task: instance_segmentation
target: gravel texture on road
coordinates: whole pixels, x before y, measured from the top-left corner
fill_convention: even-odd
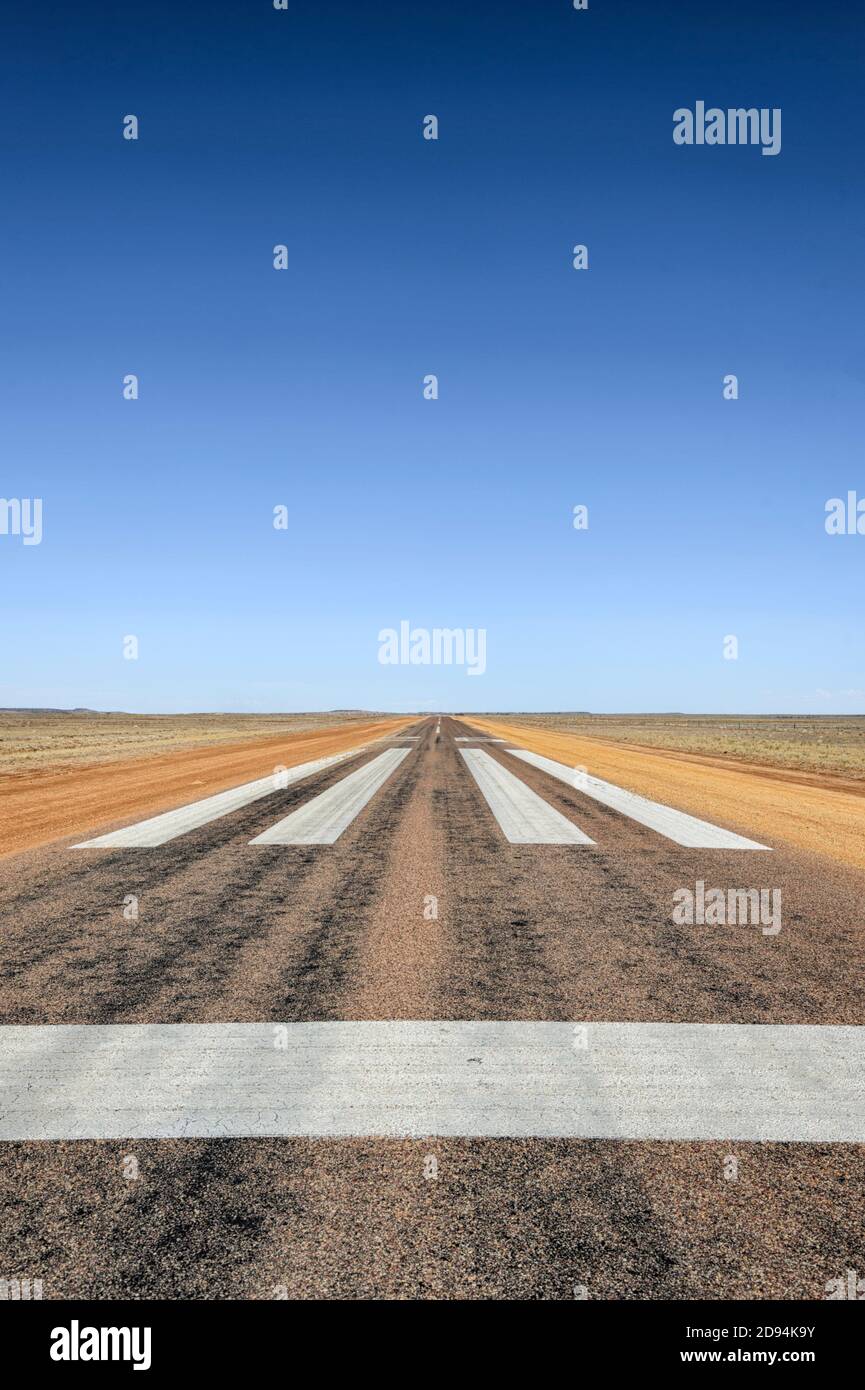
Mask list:
[[[486,742],[487,752],[596,842],[592,845],[509,845],[458,753],[472,725],[446,718],[437,744],[434,720],[406,721],[392,735],[420,733],[403,762],[332,846],[249,846],[252,838],[382,750],[387,744],[153,849],[79,851],[57,842],[6,859],[0,892],[0,1024],[406,1019],[865,1024],[865,962],[860,909],[865,883],[860,870],[778,838],[769,854],[682,848]],[[45,1297],[273,1298],[279,1295],[338,1298],[568,1298],[582,1285],[590,1298],[823,1298],[827,1281],[862,1265],[865,1236],[865,1147],[846,1144],[483,1139],[332,1139],[13,1142],[1,1148],[2,1275],[44,1279]],[[708,886],[780,888],[783,929],[769,937],[754,925],[690,926],[673,923],[673,893],[700,880]],[[668,803],[762,839],[767,834],[744,783],[732,818],[708,795]],[[609,766],[589,770],[615,781]],[[632,788],[658,797],[661,786]]]

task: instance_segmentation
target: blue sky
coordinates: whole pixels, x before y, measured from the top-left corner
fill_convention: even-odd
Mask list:
[[[155,711],[371,708],[862,712],[865,707],[862,619],[865,536],[826,536],[825,501],[865,487],[861,68],[865,21],[845,6],[733,2],[717,7],[592,0],[586,13],[564,1],[357,5],[317,0],[171,4],[22,7],[4,23],[0,144],[5,171],[0,349],[0,496],[43,498],[43,543],[0,534],[3,623],[0,703]],[[673,110],[706,104],[782,108],[782,151],[673,145]],[[407,619],[417,626],[486,629],[487,671],[379,664],[378,633]],[[572,269],[573,244],[589,245],[589,271]],[[139,141],[121,138],[126,113],[140,117]],[[140,376],[140,399],[122,399],[125,374]],[[426,114],[439,116],[439,141],[421,138]],[[425,374],[439,376],[439,400],[422,399]],[[725,374],[739,376],[739,400],[722,399]],[[274,244],[288,245],[289,269],[272,269]],[[589,506],[589,530],[572,529],[576,503]],[[139,637],[139,660],[123,660],[125,635]],[[721,655],[728,633],[739,637],[738,661]],[[287,530],[272,527],[275,505],[288,506]]]

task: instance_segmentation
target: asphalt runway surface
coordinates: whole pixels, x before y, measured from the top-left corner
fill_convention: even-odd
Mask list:
[[[557,1024],[592,1025],[786,1025],[859,1030],[865,1022],[862,873],[755,835],[770,850],[688,847],[525,760],[455,718],[431,719],[160,844],[78,849],[76,837],[4,861],[0,897],[0,1023],[11,1030],[63,1026],[146,1025],[441,1023]],[[629,1137],[626,1123],[616,1137],[376,1133],[233,1138],[88,1138],[7,1140],[1,1144],[2,1277],[42,1279],[45,1297],[136,1298],[824,1298],[827,1282],[865,1264],[865,1127],[854,1142],[735,1139],[666,1139]],[[770,936],[758,925],[677,925],[673,894],[700,881],[726,890],[742,886],[781,890],[783,929]],[[771,1068],[742,1094],[741,1112],[774,1114],[785,1088]],[[10,1040],[5,1055],[4,1094],[29,1091]],[[851,1062],[841,1090],[860,1106],[862,1072]],[[337,786],[356,773],[352,816]],[[689,1132],[690,1101],[666,1106]],[[511,841],[509,833],[546,835],[545,843]],[[72,1051],[56,1034],[60,1073]],[[137,1105],[136,1072],[129,1071],[129,1106]],[[850,1032],[849,1059],[858,1059],[858,1033]],[[393,748],[404,757],[372,765]],[[725,829],[706,804],[705,821]]]

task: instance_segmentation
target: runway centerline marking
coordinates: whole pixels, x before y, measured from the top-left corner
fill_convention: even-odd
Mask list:
[[[461,748],[460,753],[506,839],[512,844],[594,844],[587,835],[483,750]]]
[[[127,827],[72,846],[76,849],[131,847],[155,847],[165,843],[328,768],[336,765],[364,751],[365,745],[348,751],[320,758],[270,775],[147,819]]]
[[[865,1028],[852,1026],[636,1023],[432,1022],[376,1022],[70,1025],[0,1027],[0,1139],[9,1141],[94,1139],[384,1136],[547,1137],[699,1141],[864,1142]]]
[[[764,851],[771,852],[770,847],[675,809],[650,800],[546,757],[526,750],[506,749],[508,753],[562,781],[573,789],[659,833],[671,841],[686,847]]]
[[[333,844],[412,750],[407,748],[390,748],[302,806],[248,843],[255,845]]]

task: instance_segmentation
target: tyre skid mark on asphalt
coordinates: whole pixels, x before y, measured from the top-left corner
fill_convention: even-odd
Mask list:
[[[594,1018],[612,1016],[635,1021],[663,1018],[754,1023],[773,1018],[788,1023],[861,1022],[865,1006],[861,991],[839,1015],[837,999],[805,988],[814,970],[807,938],[800,944],[792,934],[814,914],[787,912],[787,884],[790,871],[783,856],[775,864],[776,881],[785,885],[784,930],[779,938],[765,938],[744,927],[719,934],[672,924],[673,889],[704,875],[708,882],[741,882],[741,857],[735,852],[683,850],[657,837],[645,827],[591,801],[579,808],[600,844],[566,860],[557,852],[529,858],[529,850],[492,856],[497,881],[516,905],[522,903],[521,881],[526,891],[526,915],[546,921],[545,946],[554,976],[564,984],[568,1002],[561,1013],[550,1002],[547,1018],[573,1016],[574,1010]],[[493,997],[493,1014],[506,1017],[515,997],[524,1003],[526,991],[510,989],[507,977],[496,986],[496,964],[507,944],[509,920],[496,905],[492,879],[486,892],[472,901],[477,924],[462,948],[468,957],[477,949],[478,931],[493,928],[496,950],[478,971]],[[556,782],[548,787],[544,773],[527,765],[523,769],[528,785],[546,790],[554,805],[573,815],[574,790]],[[801,952],[800,985],[791,982],[787,952]],[[603,847],[610,824],[619,825],[614,852]],[[604,922],[604,953],[595,950],[595,923]],[[555,896],[546,900],[542,890],[546,876],[557,883]],[[526,865],[525,880],[513,876],[514,861]],[[461,850],[458,833],[448,855],[458,861]],[[479,875],[486,861],[476,852],[471,867]],[[517,964],[513,979],[522,979]]]
[[[741,885],[743,862],[739,851],[685,850],[662,840],[644,827],[593,801],[578,805],[579,814],[600,844],[579,857],[581,875],[598,870],[604,877],[602,892],[621,908],[621,889],[635,901],[635,920],[652,937],[640,939],[616,913],[606,914],[600,904],[595,913],[611,943],[633,941],[633,949],[641,955],[641,968],[627,977],[635,984],[634,976],[652,989],[658,1016],[682,1017],[682,997],[675,984],[685,985],[691,1017],[703,1021],[756,1022],[766,1020],[806,1023],[860,1023],[865,1017],[865,985],[855,986],[856,970],[842,964],[838,953],[865,964],[860,938],[831,931],[813,940],[813,924],[821,919],[822,891],[812,886],[826,880],[827,865],[814,855],[804,869],[781,854],[772,859],[772,881],[783,891],[783,931],[776,937],[763,937],[750,926],[720,929],[677,927],[672,922],[673,890],[701,878],[708,884]],[[558,781],[548,789],[555,805],[573,813],[577,792]],[[835,992],[826,993],[825,970],[845,981],[844,1008]],[[832,866],[832,878],[848,880],[850,897],[860,893],[856,873]],[[545,788],[546,774],[525,764],[524,773],[530,786]],[[612,823],[619,823],[614,853],[606,848]],[[822,958],[830,949],[836,959],[827,961],[814,957],[818,947]],[[805,908],[792,907],[807,893]],[[569,889],[559,870],[561,892]],[[659,965],[665,961],[670,968],[659,974]]]
[[[116,998],[107,1004],[92,997],[81,999],[78,991],[63,990],[63,1011],[85,1007],[96,1022],[128,1016],[125,995],[132,984],[143,1007],[148,1008],[156,996],[149,986],[187,959],[196,960],[215,920],[220,923],[218,938],[221,945],[250,936],[259,920],[261,935],[269,929],[266,912],[225,922],[225,900],[236,907],[271,875],[280,892],[263,894],[264,902],[294,899],[314,865],[314,853],[293,852],[291,874],[283,880],[271,861],[245,853],[251,818],[257,815],[256,807],[246,807],[182,840],[133,855],[122,849],[86,861],[84,869],[75,875],[77,901],[57,897],[57,868],[52,855],[36,881],[14,906],[18,915],[37,913],[37,924],[0,938],[0,974],[15,980],[15,993],[3,1014],[10,1022],[19,1007],[28,1018],[34,1007],[25,1003],[28,992],[39,1003],[51,981],[79,968],[75,962],[81,939],[68,925],[75,916],[90,926],[104,919],[104,936],[85,941],[85,948],[95,950],[85,968],[104,971]],[[123,960],[123,973],[118,973],[119,953],[128,948],[148,948],[152,939],[159,945],[159,954],[143,962]],[[233,857],[229,884],[212,871],[208,850]],[[120,915],[125,896],[132,891],[141,899],[140,920],[125,923]],[[278,793],[284,805],[301,802],[309,790],[297,786]],[[219,963],[205,958],[200,967],[210,980]],[[341,770],[333,769],[318,776],[318,785],[336,778]],[[13,904],[5,902],[4,919],[13,912]],[[64,863],[71,866],[82,862],[70,855]],[[94,898],[102,905],[95,913]]]
[[[402,762],[369,807],[362,826],[355,823],[346,834],[346,843],[337,846],[347,857],[348,869],[341,869],[339,881],[329,899],[316,906],[314,921],[297,941],[300,953],[296,961],[283,969],[276,981],[275,1012],[289,1010],[292,1019],[341,1019],[352,969],[356,969],[361,938],[379,899],[390,865],[380,846],[388,828],[400,814],[413,793],[422,768],[418,756]],[[278,846],[261,846],[261,853],[280,863],[285,851]]]
[[[514,1013],[517,995],[532,1016],[556,1020],[570,1017],[569,1003],[548,963],[543,923],[523,904],[531,901],[536,886],[530,881],[536,866],[533,848],[504,846],[490,819],[476,815],[477,793],[462,771],[457,750],[451,742],[447,749],[449,794],[441,799],[446,845],[445,863],[452,920],[449,924],[454,943],[443,997],[448,1001],[446,1016],[451,1019],[465,1015],[467,1005],[472,1017],[494,1018]],[[540,848],[550,872],[565,859],[574,860],[569,847]],[[595,853],[592,847],[585,847],[579,857]]]
[[[306,801],[303,805],[250,841],[250,845],[329,845],[334,844],[372,800],[407,757],[411,749],[392,748],[379,754],[360,768],[339,780],[334,786]]]

